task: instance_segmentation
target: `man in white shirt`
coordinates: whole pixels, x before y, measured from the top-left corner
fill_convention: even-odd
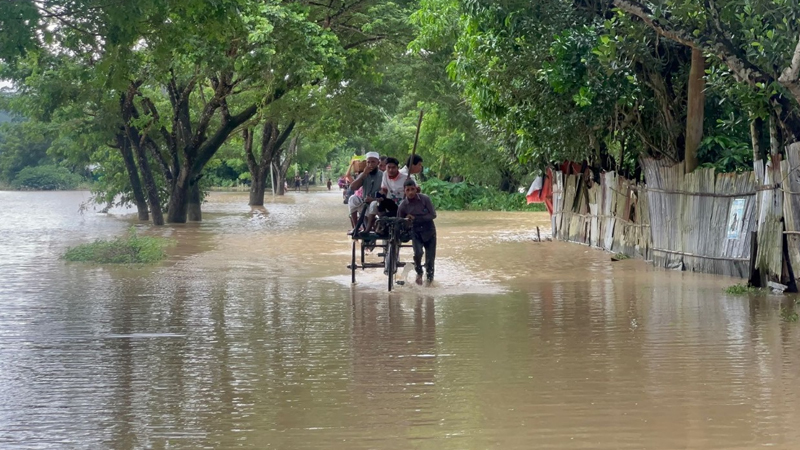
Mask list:
[[[390,157],[386,159],[386,170],[383,175],[381,186],[381,191],[387,199],[394,201],[397,205],[404,197],[404,183],[409,178],[407,174],[400,172],[399,168],[399,162],[396,158]]]

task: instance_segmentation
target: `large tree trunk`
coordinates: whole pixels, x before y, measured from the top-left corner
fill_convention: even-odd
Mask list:
[[[266,188],[266,178],[267,180],[266,172],[258,171],[254,178],[251,174],[251,180],[249,204],[251,206],[264,206],[264,199]]]
[[[262,154],[257,158],[253,151],[254,131],[246,127],[243,132],[245,154],[251,179],[249,202],[250,207],[263,207],[264,201],[266,178],[266,171],[264,165],[264,154],[262,149]],[[264,127],[264,133],[271,136],[272,128],[268,122]],[[261,139],[265,139],[269,140],[269,136]]]
[[[285,172],[281,172],[279,169],[276,173],[277,187],[276,191],[277,195],[281,195],[281,196],[285,195],[286,191],[286,179]]]
[[[287,174],[289,169],[288,167],[284,168],[281,164],[278,171],[279,189],[276,195],[285,195],[287,190],[286,187],[287,178]],[[294,183],[288,189],[294,189]]]
[[[140,116],[134,104],[134,100],[138,87],[139,83],[132,83],[124,96],[122,96],[120,104],[122,116],[124,120],[124,129],[131,146],[136,154],[138,165],[141,172],[147,198],[153,218],[153,223],[160,226],[164,224],[164,220],[157,188],[144,146],[147,138],[146,132],[140,133],[139,129],[131,123]]]
[[[153,218],[153,225],[164,225],[164,220],[159,198],[158,190],[144,149],[138,144],[134,144],[140,168],[144,182],[148,200]]]
[[[697,48],[692,48],[692,54],[691,67],[689,76],[686,127],[685,160],[685,172],[690,173],[698,166],[697,151],[702,140],[703,132],[704,110],[705,97],[704,94],[704,80],[705,62],[703,54],[701,50]]]
[[[286,176],[297,153],[298,143],[299,139],[296,135],[290,142],[288,150],[284,156],[283,161],[277,166],[278,170],[279,190],[277,195],[285,195],[285,188]]]
[[[188,221],[202,221],[202,213],[201,209],[202,199],[202,195],[199,184],[199,177],[191,181],[188,193]]]
[[[122,155],[133,193],[134,199],[138,214],[139,221],[149,221],[149,216],[148,207],[141,184],[128,137],[122,133],[118,133],[116,136],[118,147]]]
[[[143,144],[144,139],[139,135],[138,131],[133,127],[125,125],[126,131],[136,155],[139,168],[141,172],[147,198],[153,217],[153,221],[154,225],[164,225],[164,220],[158,190]]]
[[[282,146],[294,128],[295,122],[291,121],[281,133],[276,120],[267,120],[263,124],[260,149],[260,155],[256,155],[253,151],[254,134],[252,129],[243,129],[244,146],[248,167],[251,177],[251,184],[249,205],[263,208],[267,177],[271,170],[274,161],[279,161],[283,150]],[[280,182],[277,187],[278,195],[283,195],[283,186]]]
[[[172,188],[168,205],[168,210],[167,223],[187,223],[187,217],[189,194],[189,176],[186,169],[182,167]]]

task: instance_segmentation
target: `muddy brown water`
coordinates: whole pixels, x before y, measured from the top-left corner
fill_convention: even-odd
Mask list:
[[[785,320],[782,297],[727,296],[722,289],[738,279],[657,270],[640,261],[610,262],[608,254],[579,245],[531,241],[536,226],[547,227],[548,217],[537,213],[440,213],[437,281],[430,289],[406,285],[389,295],[378,271],[359,273],[356,287],[349,284],[345,207],[336,192],[295,193],[267,204],[268,216],[250,216],[245,194],[211,194],[203,223],[153,229],[136,224],[143,232],[174,238],[169,260],[155,267],[105,267],[59,261],[66,246],[120,235],[135,223],[129,211],[113,209],[109,215],[78,211],[85,192],[37,193],[0,192],[0,448],[193,449],[197,448],[358,449],[530,449],[743,449],[800,447],[799,324]]]

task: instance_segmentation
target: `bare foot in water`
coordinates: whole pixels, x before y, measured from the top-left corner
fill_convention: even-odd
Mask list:
[[[422,285],[423,283],[423,278],[421,274],[418,274],[416,278],[416,284],[418,285]]]

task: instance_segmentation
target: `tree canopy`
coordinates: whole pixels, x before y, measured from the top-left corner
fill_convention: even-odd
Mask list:
[[[8,128],[0,147],[0,163],[6,180],[21,168],[51,158],[72,167],[93,166],[100,197],[132,202],[159,224],[163,208],[168,223],[200,219],[201,188],[221,179],[251,184],[251,204],[258,204],[268,178],[277,184],[293,164],[305,171],[326,165],[344,166],[352,155],[374,150],[403,159],[410,152],[420,109],[425,112],[417,150],[426,160],[426,175],[516,190],[545,166],[566,159],[585,162],[597,170],[618,170],[635,177],[642,154],[679,162],[695,151],[699,163],[725,170],[745,170],[771,146],[773,153],[799,137],[798,106],[800,95],[800,8],[795,2],[756,0],[719,1],[545,0],[533,3],[519,0],[317,1],[240,0],[198,1],[150,0],[112,4],[98,0],[20,0],[0,3],[0,78],[15,83],[7,108],[28,122]],[[702,82],[704,115],[690,112],[691,97]],[[35,150],[21,159],[26,145]],[[29,130],[43,130],[34,140]]]

